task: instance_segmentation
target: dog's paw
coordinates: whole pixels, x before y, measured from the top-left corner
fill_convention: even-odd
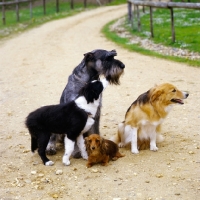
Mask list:
[[[151,146],[150,149],[152,151],[158,151],[158,147],[154,146]]]
[[[45,163],[46,166],[50,166],[54,165],[54,162],[49,160],[49,161]]]
[[[48,145],[46,149],[46,154],[49,155],[55,155],[56,154],[56,150],[55,146],[51,145]]]
[[[121,143],[118,144],[119,149],[120,148],[125,147],[125,144],[121,142]]]
[[[91,168],[92,166],[92,164],[91,163],[87,163],[86,167],[87,165],[87,168]]]
[[[63,164],[67,166],[71,165],[70,164],[70,162],[68,158],[69,157],[63,156]]]
[[[83,159],[88,160],[88,156],[89,155],[86,154],[82,155]]]
[[[138,154],[139,153],[138,149],[133,149],[130,151],[134,154]]]

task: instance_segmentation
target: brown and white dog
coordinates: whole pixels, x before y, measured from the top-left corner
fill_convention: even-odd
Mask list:
[[[173,85],[169,83],[163,83],[165,84],[158,85],[152,88],[146,92],[140,95],[132,104],[128,109],[125,116],[125,121],[118,125],[118,134],[111,139],[112,140],[117,143],[119,147],[122,147],[130,143],[131,143],[131,152],[136,154],[140,152],[137,150],[143,149],[146,145],[150,146],[150,150],[154,151],[158,150],[156,143],[160,137],[162,140],[161,135],[157,134],[163,121],[164,120],[174,104],[184,104],[183,99],[185,99],[190,95],[186,92],[180,91]]]
[[[119,152],[118,145],[112,141],[105,139],[101,137],[97,134],[91,134],[91,135],[85,138],[85,142],[86,150],[88,154],[88,161],[87,166],[88,168],[97,163],[102,163],[103,166],[105,166],[108,164],[109,160],[114,160],[114,161],[121,157],[125,156],[123,155]]]

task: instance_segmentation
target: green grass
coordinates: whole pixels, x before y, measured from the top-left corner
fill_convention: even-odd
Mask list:
[[[175,23],[176,42],[172,43],[171,31],[171,27],[170,12],[168,9],[158,9],[153,11],[154,31],[154,37],[152,40],[157,43],[176,48],[180,48],[189,50],[195,52],[200,52],[200,25],[199,27],[200,21],[200,11],[191,9],[174,9]],[[107,38],[115,42],[121,46],[131,51],[135,51],[141,53],[145,55],[153,56],[187,64],[193,66],[200,66],[200,60],[190,60],[186,58],[181,58],[173,56],[169,56],[161,55],[155,52],[141,48],[138,45],[130,44],[127,38],[121,38],[115,33],[110,31],[110,25],[116,21],[113,21],[103,27],[102,31]],[[124,29],[130,33],[130,34],[138,36],[142,38],[150,38],[150,26],[149,13],[146,12],[141,18],[141,32],[137,32],[137,27],[136,20],[133,28],[128,24],[128,20],[122,25]]]
[[[176,43],[172,44],[171,40],[170,23],[170,15],[167,9],[159,9],[154,12],[154,18],[157,17],[156,22],[154,25],[154,33],[155,35],[154,42],[161,43],[169,46],[186,48],[195,51],[200,52],[200,48],[198,47],[200,43],[200,26],[197,25],[200,23],[200,10],[175,10]],[[0,24],[0,39],[26,30],[40,25],[46,22],[62,18],[76,14],[85,10],[91,9],[99,6],[96,5],[88,4],[86,9],[83,8],[83,3],[75,3],[73,11],[70,7],[70,3],[65,1],[60,1],[60,7],[59,5],[60,12],[56,14],[56,7],[55,0],[48,0],[46,6],[46,15],[43,14],[43,7],[38,5],[33,7],[32,19],[30,19],[30,14],[28,6],[24,7],[20,6],[20,22],[16,22],[16,16],[15,11],[11,10],[6,12],[6,25]],[[171,60],[188,64],[194,66],[200,66],[200,60],[194,61],[187,59],[170,56],[164,56],[152,51],[146,50],[136,45],[130,45],[128,39],[120,38],[117,34],[110,31],[109,27],[114,21],[108,24],[104,27],[102,31],[107,38],[115,42],[121,46],[131,51],[135,51],[149,56],[153,56],[157,57]],[[141,37],[148,37],[149,33],[149,18],[148,13],[141,17],[142,25],[142,32],[138,33],[135,28],[133,31],[127,24],[124,25],[131,34],[138,35]],[[117,5],[128,2],[126,0],[113,0],[109,5]],[[191,2],[197,2],[200,0],[191,0]]]
[[[0,39],[7,37],[26,30],[37,26],[49,21],[58,19],[73,15],[83,11],[97,7],[97,5],[89,4],[88,4],[86,9],[84,9],[83,4],[84,3],[75,3],[74,5],[74,9],[70,9],[70,2],[68,1],[60,1],[59,7],[59,11],[60,12],[56,13],[56,7],[55,0],[48,0],[46,4],[46,15],[43,14],[43,9],[42,5],[34,6],[33,9],[32,14],[32,18],[30,18],[30,15],[29,6],[20,6],[19,12],[20,14],[20,20],[18,23],[16,20],[16,14],[15,10],[11,9],[6,9],[6,25],[3,25],[2,21],[1,20],[0,27]]]
[[[113,21],[107,24],[103,27],[102,32],[105,36],[105,37],[114,42],[120,46],[130,51],[132,51],[143,54],[143,55],[152,56],[165,59],[170,60],[181,63],[187,64],[191,66],[196,66],[200,67],[200,60],[191,60],[189,59],[172,56],[168,56],[162,55],[158,53],[153,51],[147,50],[139,46],[134,44],[130,44],[128,39],[126,38],[121,38],[121,37],[117,35],[117,33],[110,31],[110,26],[116,22],[116,20]]]
[[[153,12],[153,18],[154,36],[153,41],[156,43],[161,43],[167,46],[171,46],[177,48],[185,48],[191,51],[198,52],[200,52],[200,25],[199,27],[200,21],[200,10],[186,9],[174,9],[175,28],[176,42],[172,43],[171,31],[171,27],[170,12],[168,9],[158,9]],[[129,27],[129,26],[126,27],[132,34],[137,35],[142,37],[146,37],[150,36],[150,29],[149,14],[144,14],[141,18],[141,32],[138,32],[136,26],[136,22],[132,31]]]

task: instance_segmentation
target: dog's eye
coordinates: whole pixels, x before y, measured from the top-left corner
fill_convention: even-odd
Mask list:
[[[88,141],[91,142],[91,140]]]
[[[96,140],[96,143],[100,142],[98,141],[100,140]]]
[[[176,92],[176,89],[173,89],[172,92]]]

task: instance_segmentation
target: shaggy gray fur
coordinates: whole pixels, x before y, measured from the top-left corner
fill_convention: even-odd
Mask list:
[[[60,99],[60,103],[67,103],[75,99],[79,94],[80,89],[86,84],[94,80],[98,80],[102,74],[105,78],[111,83],[109,84],[114,84],[119,85],[119,79],[124,70],[125,66],[122,62],[114,58],[117,54],[115,50],[110,51],[99,49],[91,51],[85,54],[83,59],[81,63],[73,70],[72,74],[68,77],[68,82],[62,94]],[[97,110],[95,118],[95,122],[94,124],[87,134],[88,135],[94,133],[99,134],[99,126],[101,110],[101,103]],[[52,135],[46,150],[48,154],[52,155],[56,153],[56,139],[57,135],[53,134]],[[74,157],[79,157],[79,155],[75,155],[77,148],[75,148]]]

